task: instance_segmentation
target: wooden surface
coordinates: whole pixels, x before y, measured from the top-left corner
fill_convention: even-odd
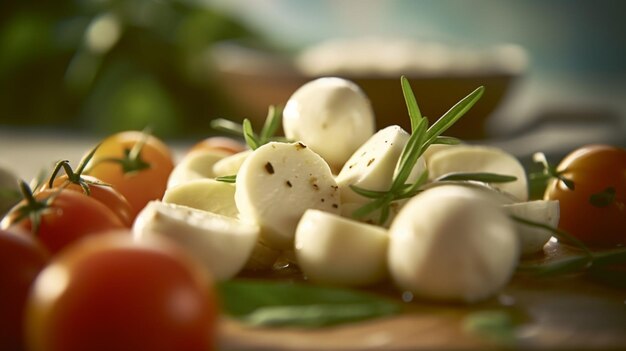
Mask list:
[[[225,320],[221,327],[221,349],[226,350],[445,350],[453,349],[478,350],[490,349],[566,350],[626,350],[626,291],[592,281],[580,275],[555,276],[542,278],[518,274],[498,295],[487,301],[472,305],[436,304],[424,301],[413,301],[405,304],[409,312],[393,317],[318,329],[263,328],[248,327],[232,320]],[[467,327],[468,318],[482,311],[505,311],[521,318],[514,330],[512,344],[503,344],[469,331]],[[557,243],[546,246],[546,259],[550,260],[562,255]]]

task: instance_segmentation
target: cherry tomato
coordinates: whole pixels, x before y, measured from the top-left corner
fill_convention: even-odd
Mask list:
[[[85,236],[112,229],[124,228],[125,226],[116,214],[103,204],[95,199],[77,191],[62,189],[47,189],[39,192],[32,197],[25,199],[13,208],[5,217],[0,224],[1,229],[15,228],[22,231],[33,233],[53,255],[69,244]]]
[[[212,150],[223,151],[229,154],[233,154],[241,152],[247,150],[247,146],[241,142],[231,138],[225,137],[216,136],[212,137],[209,137],[193,145],[188,151],[191,152],[197,150]]]
[[[217,308],[215,294],[210,276],[197,264],[170,242],[152,241],[134,242],[128,233],[112,233],[107,235],[92,237],[74,245],[55,259],[40,275],[34,284],[27,308],[26,321],[27,342],[32,351],[127,350],[213,350],[214,344]]]
[[[125,197],[131,205],[133,220],[149,201],[161,199],[166,189],[168,177],[174,167],[173,157],[169,148],[162,141],[155,137],[138,131],[127,131],[114,134],[103,140],[88,164],[86,173],[111,185]]]
[[[116,189],[111,186],[104,184],[97,184],[102,182],[94,177],[86,175],[82,175],[81,178],[88,183],[89,191],[88,195],[104,204],[118,216],[124,225],[130,228],[133,222],[133,214],[131,206],[124,196],[119,193]],[[85,190],[78,184],[69,182],[67,175],[63,175],[53,180],[52,188],[63,188],[84,193]],[[47,188],[47,184],[42,187],[42,191]]]
[[[3,298],[0,298],[0,350],[23,350],[23,321],[24,309],[30,288],[37,275],[45,266],[49,260],[49,254],[35,238],[31,236],[0,230],[0,294]]]
[[[557,170],[564,179],[571,181],[574,185],[574,189],[569,189],[563,180],[554,179],[549,183],[544,196],[545,199],[560,200],[560,228],[575,236],[587,244],[593,246],[611,246],[626,244],[626,149],[605,145],[589,145],[576,150],[565,157],[558,166]]]

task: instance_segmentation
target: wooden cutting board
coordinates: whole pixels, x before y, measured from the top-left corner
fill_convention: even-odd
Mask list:
[[[433,350],[465,349],[470,350],[499,349],[585,349],[589,350],[626,349],[626,290],[611,287],[591,280],[581,275],[554,276],[542,278],[518,274],[498,295],[487,301],[472,305],[435,304],[430,302],[414,300],[406,303],[408,312],[393,317],[331,327],[314,329],[270,328],[248,327],[228,318],[223,321],[220,331],[220,350],[412,350],[416,349]],[[519,317],[510,342],[505,344],[492,340],[488,334],[481,334],[468,328],[470,320],[487,311],[495,311]],[[560,248],[558,244],[548,244],[545,249],[545,261],[567,256],[567,250]]]

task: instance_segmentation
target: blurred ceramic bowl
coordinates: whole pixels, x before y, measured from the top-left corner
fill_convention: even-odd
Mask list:
[[[400,84],[400,75],[408,77],[422,113],[432,123],[462,98],[481,85],[486,87],[483,97],[473,108],[445,134],[465,139],[482,139],[486,137],[486,120],[502,101],[515,79],[524,72],[526,65],[526,56],[523,50],[517,46],[505,45],[479,51],[462,48],[453,49],[437,44],[400,40],[393,41],[374,38],[366,38],[361,40],[333,40],[304,50],[292,57],[254,49],[233,43],[224,43],[213,47],[210,51],[210,59],[226,96],[230,100],[235,117],[248,118],[255,124],[260,125],[266,116],[269,105],[284,105],[295,90],[308,81],[322,76],[335,76],[351,80],[360,86],[369,97],[376,115],[377,128],[395,124],[410,130],[410,124]]]

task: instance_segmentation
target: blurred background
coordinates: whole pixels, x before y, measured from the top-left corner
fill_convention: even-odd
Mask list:
[[[503,147],[525,159],[534,151],[545,151],[558,157],[575,146],[593,142],[606,142],[626,146],[626,23],[626,2],[618,0],[417,0],[197,0],[61,0],[52,2],[28,1],[3,1],[0,5],[0,129],[8,133],[25,130],[49,130],[103,136],[119,130],[151,128],[155,135],[172,140],[199,138],[211,135],[210,120],[216,117],[263,119],[268,104],[281,105],[298,86],[317,76],[337,75],[356,80],[370,96],[380,124],[407,119],[398,79],[402,73],[410,77],[421,109],[435,119],[474,88],[484,84],[488,91],[464,124],[452,134]]]

